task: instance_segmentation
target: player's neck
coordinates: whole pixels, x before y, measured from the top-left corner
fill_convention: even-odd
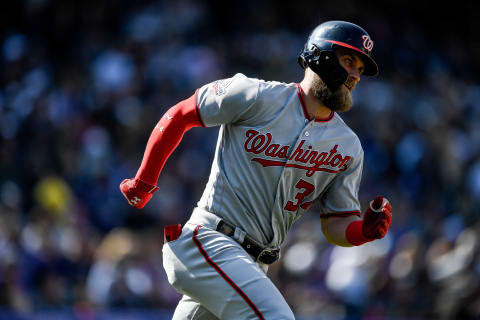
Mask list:
[[[304,79],[300,84],[301,89],[303,90],[303,94],[304,100],[308,115],[311,119],[315,118],[316,119],[324,119],[328,118],[331,114],[332,110],[325,106],[322,101],[315,97],[311,86],[309,82]]]

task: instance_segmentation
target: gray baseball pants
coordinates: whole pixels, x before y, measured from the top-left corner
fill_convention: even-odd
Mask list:
[[[281,294],[272,282],[266,275],[267,266],[256,263],[250,255],[233,239],[215,230],[220,219],[216,216],[203,210],[196,208],[190,219],[185,225],[179,238],[163,245],[163,264],[170,284],[183,296],[176,309],[173,318],[175,320],[196,319],[236,319],[240,320],[253,319],[292,320],[294,316],[290,308]]]

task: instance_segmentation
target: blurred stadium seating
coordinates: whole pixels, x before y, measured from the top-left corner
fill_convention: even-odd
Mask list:
[[[350,0],[327,2],[309,1],[281,2],[248,0],[230,4],[212,1],[74,1],[28,0],[14,1],[1,13],[0,62],[2,67],[0,93],[0,319],[169,319],[180,296],[166,281],[161,259],[163,225],[186,222],[207,181],[218,129],[191,129],[166,165],[159,182],[160,190],[142,212],[130,208],[117,189],[121,179],[135,175],[147,138],[158,119],[172,104],[191,95],[200,85],[241,72],[251,77],[298,83],[303,75],[295,60],[313,26],[326,20],[342,19],[361,24],[375,40],[374,55],[380,66],[380,77],[362,80],[354,93],[355,108],[342,116],[361,139],[366,156],[360,196],[364,208],[369,200],[382,193],[393,203],[394,215],[391,231],[385,239],[356,248],[333,247],[324,240],[314,208],[296,224],[283,249],[283,257],[269,272],[299,319],[478,319],[480,315],[480,46],[478,9],[474,3],[451,6],[419,2],[412,7],[401,1],[362,5]]]

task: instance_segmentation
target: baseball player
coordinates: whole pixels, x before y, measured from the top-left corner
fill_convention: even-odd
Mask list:
[[[167,226],[164,231],[163,264],[169,281],[183,296],[172,319],[294,319],[294,315],[279,291],[267,276],[268,266],[280,258],[280,247],[293,223],[302,216],[314,202],[318,204],[323,234],[330,243],[342,246],[356,246],[384,237],[390,225],[392,207],[382,195],[371,201],[362,218],[358,196],[363,164],[363,151],[358,138],[337,113],[352,108],[352,92],[362,75],[375,76],[379,71],[371,55],[373,42],[365,30],[354,24],[342,21],[330,21],[317,26],[310,35],[299,57],[299,63],[306,72],[301,83],[283,83],[249,78],[241,74],[205,85],[197,90],[194,95],[169,109],[158,122],[148,141],[141,165],[134,179],[125,179],[120,185],[121,191],[132,206],[142,209],[158,189],[156,185],[164,163],[179,143],[184,133],[192,127],[221,126],[210,176],[203,194],[186,225]]]

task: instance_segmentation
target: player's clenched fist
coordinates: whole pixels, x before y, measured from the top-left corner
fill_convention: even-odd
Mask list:
[[[144,207],[148,201],[152,198],[153,193],[159,189],[158,187],[145,182],[139,179],[135,178],[136,179],[126,179],[122,181],[120,185],[120,189],[122,193],[131,205],[140,209]]]
[[[373,239],[379,239],[383,238],[386,234],[388,230],[391,223],[392,217],[392,208],[388,200],[382,196],[378,196],[376,199],[370,202],[370,207],[365,211],[362,228],[363,235],[368,238]]]

